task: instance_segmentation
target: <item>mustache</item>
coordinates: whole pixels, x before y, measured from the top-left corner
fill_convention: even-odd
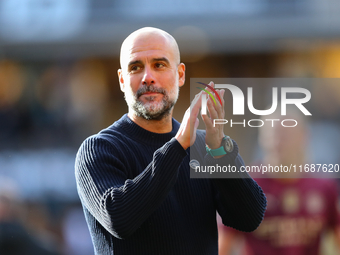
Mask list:
[[[141,88],[137,90],[136,94],[137,98],[138,98],[144,94],[148,92],[160,93],[164,95],[166,95],[166,91],[162,88],[157,88],[153,86],[155,85],[150,85],[148,86],[144,86]]]

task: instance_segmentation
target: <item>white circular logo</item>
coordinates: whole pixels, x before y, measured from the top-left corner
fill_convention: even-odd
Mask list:
[[[189,162],[189,166],[193,169],[195,170],[196,168],[200,166],[200,164],[197,160],[193,159]]]

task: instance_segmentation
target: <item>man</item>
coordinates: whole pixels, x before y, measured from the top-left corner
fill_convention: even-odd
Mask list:
[[[120,59],[121,67],[118,71],[120,86],[125,95],[129,110],[122,118],[100,133],[85,140],[78,152],[76,162],[76,176],[78,191],[93,241],[96,254],[172,254],[181,255],[218,254],[216,212],[217,209],[226,224],[244,231],[251,231],[257,228],[263,218],[266,200],[261,188],[247,175],[239,175],[246,178],[220,180],[190,179],[189,168],[189,152],[201,155],[198,159],[208,164],[235,165],[239,168],[243,162],[238,153],[237,143],[233,142],[234,149],[225,155],[219,155],[214,158],[206,153],[206,145],[212,150],[221,147],[222,139],[226,139],[223,133],[223,127],[213,127],[211,119],[207,115],[202,116],[208,131],[197,131],[201,94],[196,96],[190,108],[186,111],[181,124],[172,118],[172,113],[179,91],[185,80],[185,65],[180,62],[179,50],[175,39],[164,31],[154,28],[142,28],[129,35],[122,44]],[[215,105],[208,100],[208,108],[211,118],[224,118],[223,104]],[[220,95],[223,99],[223,92],[219,91]]]
[[[299,124],[295,127],[283,127],[282,125],[266,126],[260,128],[259,141],[264,153],[262,164],[274,166],[288,166],[292,165],[298,167],[297,173],[284,173],[281,177],[279,173],[268,173],[268,178],[257,179],[265,193],[268,201],[266,214],[260,227],[252,233],[243,233],[220,226],[220,255],[233,254],[232,250],[240,247],[232,246],[243,239],[246,245],[241,250],[240,254],[245,255],[316,255],[321,254],[321,237],[329,231],[335,234],[336,243],[340,245],[340,212],[336,180],[316,178],[320,176],[306,175],[309,173],[300,173],[300,166],[310,168],[312,164],[306,164],[306,152],[308,136],[306,120],[298,109],[289,109],[286,119],[295,119]],[[264,117],[270,119],[280,119],[279,114]],[[327,176],[331,173],[323,173]]]

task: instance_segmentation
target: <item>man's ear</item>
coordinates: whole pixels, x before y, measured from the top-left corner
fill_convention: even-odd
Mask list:
[[[185,65],[182,63],[180,63],[177,69],[177,70],[179,77],[179,87],[183,86],[185,82]]]
[[[125,92],[125,88],[123,74],[122,69],[118,69],[118,72],[117,70],[120,86],[120,88],[122,92]]]

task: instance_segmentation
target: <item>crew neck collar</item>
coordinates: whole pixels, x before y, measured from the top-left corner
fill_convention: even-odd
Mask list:
[[[142,141],[140,142],[147,143],[161,143],[163,144],[167,142],[175,136],[179,128],[180,124],[180,123],[173,118],[172,119],[172,131],[167,133],[156,133],[146,130],[138,125],[130,119],[127,115],[128,114],[124,114],[118,121],[114,123],[114,127],[115,126],[123,130],[125,134],[135,140]]]

